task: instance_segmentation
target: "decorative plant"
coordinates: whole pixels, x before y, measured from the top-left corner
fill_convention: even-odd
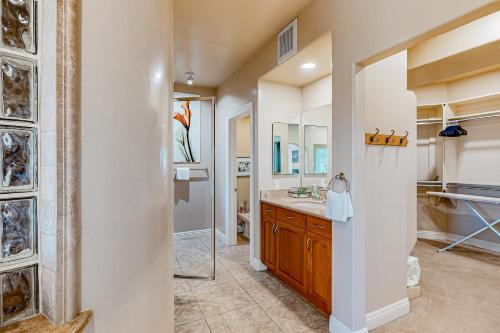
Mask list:
[[[183,114],[176,112],[174,114],[174,120],[178,121],[182,124],[186,131],[178,131],[176,134],[176,140],[180,147],[186,161],[186,162],[191,163],[195,162],[194,156],[192,152],[191,143],[189,133],[190,129],[192,112],[190,108],[190,102],[186,101],[182,106],[184,110]]]

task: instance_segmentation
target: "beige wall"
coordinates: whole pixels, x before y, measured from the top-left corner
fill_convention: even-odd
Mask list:
[[[250,130],[250,118],[251,117],[247,116],[237,120],[236,125],[236,137],[237,135],[236,149],[237,157],[250,157],[251,147],[250,143],[251,139]],[[250,176],[243,176],[241,177],[237,177],[237,211],[239,211],[240,203],[243,201],[247,201],[247,208],[250,204]]]
[[[373,132],[375,128],[379,128],[386,134],[391,128],[404,135],[404,131],[410,131],[409,144],[407,148],[389,148],[381,146],[365,146],[363,160],[365,175],[365,198],[364,202],[366,218],[366,312],[368,313],[406,298],[406,263],[409,241],[412,249],[416,239],[416,150],[416,96],[411,92],[406,90],[406,77],[407,73],[406,52],[402,52],[367,67],[363,70],[364,80],[364,132]],[[381,288],[381,286],[390,286],[390,288]]]
[[[367,63],[380,58],[385,54],[403,50],[421,38],[427,38],[437,34],[438,29],[449,29],[465,22],[461,17],[483,6],[494,2],[487,0],[450,0],[436,1],[426,0],[401,2],[396,0],[386,0],[373,2],[346,0],[333,1],[333,60],[333,148],[334,174],[343,170],[352,181],[352,192],[355,209],[355,215],[351,222],[345,225],[334,224],[333,260],[334,264],[333,272],[333,316],[331,320],[331,329],[338,329],[346,326],[353,331],[361,329],[366,326],[365,309],[373,309],[376,304],[366,299],[365,290],[371,283],[365,280],[366,267],[364,253],[372,249],[366,247],[366,225],[372,222],[365,212],[366,204],[377,205],[375,201],[370,202],[365,198],[366,182],[365,168],[363,157],[365,152],[364,133],[365,128],[362,113],[364,106],[363,76],[358,76],[355,83],[356,64]],[[379,209],[392,209],[406,203],[407,197],[398,197],[389,205],[379,205]],[[377,287],[381,293],[393,294],[393,288],[400,288],[383,281]],[[373,249],[379,251],[380,265],[385,266],[392,256],[384,256],[386,248]],[[396,237],[406,238],[406,231],[398,235],[387,230],[387,234]],[[384,128],[388,127],[385,119],[381,119],[378,125]],[[384,186],[384,193],[391,193],[393,189],[389,186]],[[369,263],[370,267],[377,267],[377,263]]]
[[[292,134],[288,133],[273,133],[273,123],[278,123],[297,124],[300,128],[301,118],[301,89],[298,87],[261,80],[259,82],[258,121],[258,153],[260,158],[258,160],[258,168],[259,190],[286,188],[295,187],[300,185],[300,175],[273,175],[272,161],[273,147],[273,134],[281,136],[283,147],[288,147],[287,138]],[[284,173],[289,169],[287,149],[282,149],[282,169]],[[300,144],[300,139],[294,140]]]
[[[250,140],[251,142],[250,131],[250,116],[247,116],[237,120],[236,127],[237,142],[236,143],[236,151],[237,157],[250,157],[251,147]]]
[[[173,0],[120,1],[84,0],[82,4],[81,124],[81,216],[82,224],[81,247],[81,285],[82,309],[93,309],[94,317],[85,332],[173,332],[172,247],[172,213],[171,130],[171,107],[173,44]]]
[[[301,88],[302,96],[302,109],[301,120],[302,132],[304,132],[304,125],[326,126],[328,134],[326,142],[330,150],[332,146],[332,75],[328,75]],[[326,186],[332,177],[332,155],[330,151],[329,156],[329,171],[327,175],[312,175],[306,174],[305,164],[312,161],[312,155],[307,158],[304,146],[304,139],[302,136],[303,165],[302,185],[309,186]]]

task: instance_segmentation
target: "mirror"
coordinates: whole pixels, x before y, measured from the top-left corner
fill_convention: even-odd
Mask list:
[[[321,175],[328,174],[329,165],[328,144],[328,127],[324,126],[304,125],[304,162],[305,174],[310,175]]]
[[[298,124],[277,123],[273,123],[272,133],[273,139],[273,147],[272,151],[273,163],[273,175],[295,175],[300,173],[300,147],[299,130],[300,128]]]

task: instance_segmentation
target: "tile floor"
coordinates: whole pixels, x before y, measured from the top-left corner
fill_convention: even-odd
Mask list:
[[[175,332],[198,332],[202,333],[207,332],[217,333],[234,332],[242,333],[249,332],[291,332],[295,333],[306,332],[328,332],[328,319],[322,315],[298,295],[280,282],[267,272],[256,272],[249,265],[249,245],[230,247],[218,247],[217,252],[217,268],[215,281],[175,280],[175,319],[176,323]],[[192,235],[174,236],[176,273],[194,275],[199,274],[203,275],[210,271],[209,235]]]
[[[406,316],[373,331],[375,333],[495,333],[500,333],[500,255],[496,253],[491,253],[471,247],[457,247],[451,251],[443,253],[436,253],[437,249],[443,248],[445,243],[423,240],[419,240],[413,252],[415,256],[419,258],[422,271],[421,282],[421,290],[422,296],[411,302],[411,313]]]
[[[217,279],[213,281],[197,281],[175,280],[175,315],[176,325],[175,332],[202,332],[215,333],[236,332],[240,333],[251,332],[328,332],[328,320],[293,291],[282,284],[267,272],[256,272],[248,264],[249,246],[221,247],[217,248]],[[442,243],[421,240],[417,244],[413,254],[419,258],[423,272],[421,282],[422,296],[412,301],[410,314],[373,331],[377,333],[470,333],[500,333],[500,255],[484,252],[468,247],[459,247],[450,252],[438,254],[436,250],[443,247]],[[209,235],[188,236],[175,236],[175,261],[177,273],[194,274],[202,274],[209,271]]]

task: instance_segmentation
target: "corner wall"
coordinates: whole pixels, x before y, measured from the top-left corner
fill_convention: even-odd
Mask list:
[[[81,214],[82,227],[81,244],[81,282],[82,308],[93,310],[94,316],[85,332],[173,332],[172,213],[172,124],[171,109],[173,85],[173,0],[119,1],[86,0],[82,2],[81,77]]]

